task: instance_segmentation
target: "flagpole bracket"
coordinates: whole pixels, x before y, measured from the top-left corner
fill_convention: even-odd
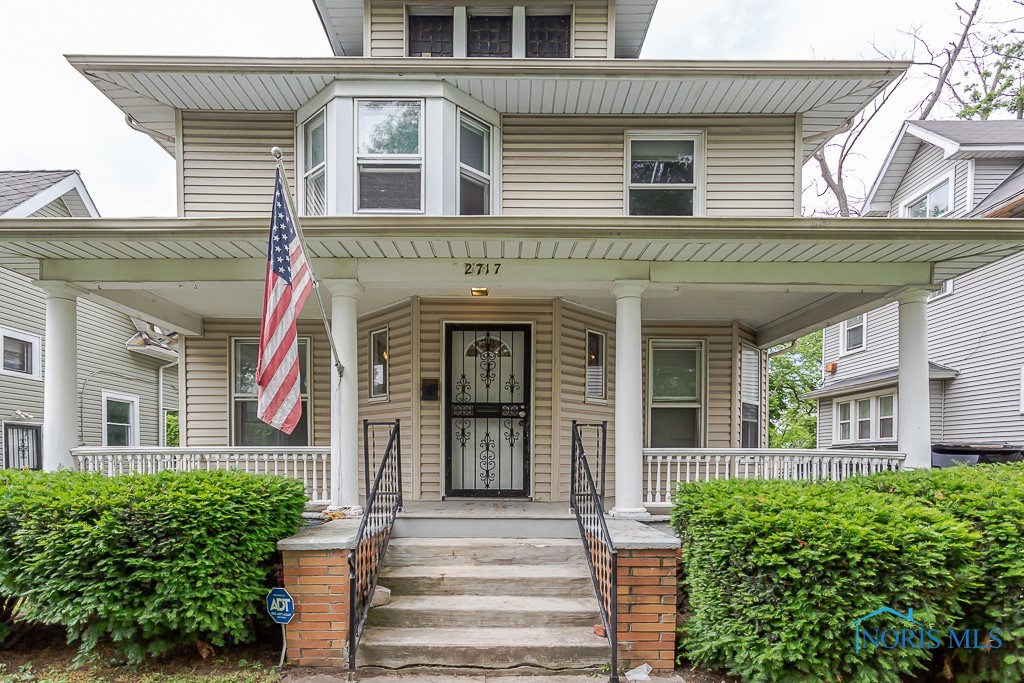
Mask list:
[[[274,158],[278,160],[283,160],[283,151],[279,146],[275,146],[271,148],[271,153]]]
[[[345,370],[345,368],[340,362],[336,362],[335,367],[337,371],[339,379],[343,378]]]

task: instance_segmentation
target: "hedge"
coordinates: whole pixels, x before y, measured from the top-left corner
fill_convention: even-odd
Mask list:
[[[1002,635],[1001,648],[988,650],[957,650],[951,663],[957,681],[1017,683],[1024,680],[1024,463],[894,473],[849,481],[848,485],[913,499],[950,515],[970,525],[980,536],[978,561],[982,579],[964,594],[965,610],[960,629],[982,629],[999,628]]]
[[[0,596],[18,596],[20,618],[67,627],[69,642],[80,639],[83,656],[105,635],[131,663],[199,638],[217,646],[251,639],[251,621],[265,593],[276,541],[297,531],[306,499],[302,483],[281,477],[249,475],[231,471],[172,473],[112,477],[71,472],[0,471]]]
[[[916,502],[854,487],[800,482],[732,480],[682,485],[674,501],[672,525],[682,540],[681,585],[689,610],[681,638],[679,656],[702,665],[725,669],[747,681],[810,681],[896,683],[904,675],[926,668],[932,655],[930,650],[864,647],[857,651],[852,622],[885,605],[904,614],[911,608],[915,619],[929,629],[961,622],[960,594],[976,582],[979,534],[947,513]],[[903,627],[883,620],[872,625]]]

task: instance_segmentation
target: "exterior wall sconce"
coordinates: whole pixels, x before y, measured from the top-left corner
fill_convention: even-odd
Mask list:
[[[489,295],[489,289],[485,287],[472,287],[471,290],[471,295],[474,297],[485,297]]]

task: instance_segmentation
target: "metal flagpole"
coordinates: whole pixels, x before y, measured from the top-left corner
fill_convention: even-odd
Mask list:
[[[307,264],[312,282],[312,287],[317,299],[334,360],[334,364],[337,370],[339,379],[343,376],[345,369],[341,362],[320,292],[320,284],[312,268],[312,255],[307,249],[298,214],[295,208],[287,178],[287,174],[283,162],[283,152],[280,147],[274,146],[271,150],[271,155],[276,159],[277,169],[282,179],[285,199],[297,236],[300,245],[306,255]]]

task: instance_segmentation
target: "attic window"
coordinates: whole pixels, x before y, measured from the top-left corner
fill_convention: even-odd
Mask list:
[[[408,56],[445,57],[452,57],[454,40],[454,18],[451,14],[447,16],[409,15],[408,20]]]
[[[526,58],[568,58],[570,54],[571,21],[569,15],[527,15],[526,20]]]
[[[487,57],[512,58],[512,15],[486,15],[472,15],[468,17],[467,26],[467,57]]]

